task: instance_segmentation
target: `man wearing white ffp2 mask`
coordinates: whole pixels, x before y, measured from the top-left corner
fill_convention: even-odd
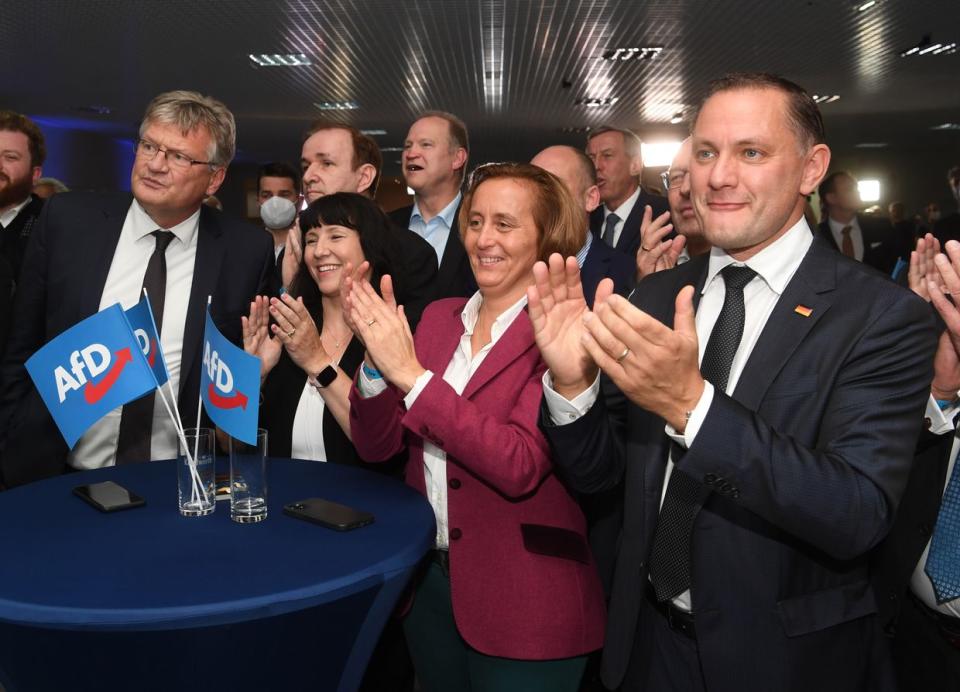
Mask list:
[[[296,203],[300,192],[300,176],[292,166],[281,162],[262,165],[258,174],[258,202],[260,206],[260,215],[266,229],[273,237],[277,269],[279,273],[287,236],[296,219],[297,211]]]

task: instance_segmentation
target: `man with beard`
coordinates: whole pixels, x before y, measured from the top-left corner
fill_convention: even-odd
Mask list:
[[[2,110],[0,114],[0,230],[0,253],[9,263],[15,279],[18,274],[30,232],[39,215],[44,201],[31,193],[34,184],[41,176],[46,150],[43,134],[35,123],[25,116],[12,111]]]

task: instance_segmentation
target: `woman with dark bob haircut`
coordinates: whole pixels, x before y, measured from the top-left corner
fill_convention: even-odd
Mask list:
[[[395,274],[402,261],[396,236],[388,218],[370,199],[354,193],[338,193],[320,197],[299,215],[303,256],[289,292],[277,297],[258,296],[250,306],[249,316],[243,318],[244,350],[261,358],[262,398],[261,425],[268,430],[269,455],[350,464],[359,462],[350,438],[348,394],[353,376],[363,359],[364,348],[344,321],[340,292],[341,280],[345,273],[369,263],[368,278],[377,285],[384,274]]]

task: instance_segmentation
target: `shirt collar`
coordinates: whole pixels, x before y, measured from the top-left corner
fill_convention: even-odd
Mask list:
[[[159,226],[142,207],[135,198],[130,210],[134,240],[139,240],[144,237],[150,235],[153,231],[158,230]],[[173,233],[182,244],[189,245],[198,229],[199,223],[200,207],[196,212],[182,222],[171,228],[165,229]]]
[[[831,230],[834,235],[837,236],[841,235],[844,227],[849,226],[854,230],[859,230],[859,224],[856,214],[849,223],[842,223],[833,219],[832,217],[828,217],[828,222]]]
[[[462,193],[459,192],[455,197],[435,218],[441,219],[448,229],[452,228],[455,214],[458,207],[462,199]],[[423,222],[423,218],[419,208],[418,202],[415,200],[411,216],[411,220],[418,219]]]
[[[521,299],[509,307],[496,318],[491,328],[491,343],[496,342],[502,334],[527,305],[527,298],[525,294]],[[468,300],[461,313],[461,317],[465,330],[463,335],[467,336],[473,333],[483,300],[482,294],[478,291]]]
[[[744,262],[738,262],[723,250],[715,247],[711,249],[707,278],[702,293],[706,291],[719,272],[730,264],[745,265],[754,270],[777,295],[781,294],[804,258],[814,239],[805,219],[801,217],[799,221],[777,240]]]
[[[28,195],[23,201],[14,207],[0,214],[0,222],[4,227],[8,226],[13,222],[24,207],[32,201],[32,196]]]
[[[583,265],[591,247],[593,239],[593,234],[588,229],[586,233],[586,239],[584,244],[581,249],[577,252],[576,257],[578,265],[582,270]]]
[[[632,211],[640,196],[641,188],[638,186],[634,193],[623,202],[617,209],[610,210],[605,203],[604,208],[606,212],[604,218],[611,213],[615,213],[621,221],[625,221]]]

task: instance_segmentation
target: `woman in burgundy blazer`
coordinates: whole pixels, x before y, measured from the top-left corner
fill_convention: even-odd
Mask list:
[[[548,447],[537,425],[544,369],[525,308],[526,289],[532,282],[532,264],[556,251],[570,257],[582,246],[583,212],[556,177],[528,164],[495,164],[477,169],[462,205],[460,229],[480,290],[471,299],[453,298],[433,302],[424,313],[414,339],[393,299],[388,277],[383,284],[384,300],[366,282],[352,285],[347,299],[349,318],[368,350],[351,395],[351,434],[361,459],[383,461],[407,447],[406,480],[430,500],[438,517],[437,551],[417,590],[404,626],[422,690],[577,690],[587,654],[601,646],[605,616],[601,586],[587,545],[585,521],[575,500],[554,474]]]

